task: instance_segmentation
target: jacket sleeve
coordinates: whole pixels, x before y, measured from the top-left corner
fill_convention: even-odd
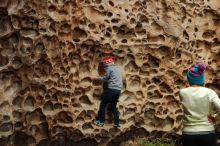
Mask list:
[[[220,121],[220,100],[217,94],[213,91],[211,91],[211,93],[209,95],[214,106],[217,110],[217,112],[214,116],[216,121]]]
[[[110,69],[107,68],[106,71],[105,75],[99,78],[100,80],[104,81],[108,81],[110,77]]]
[[[220,110],[220,100],[217,94],[213,91],[212,91],[209,96],[211,97],[212,101],[212,102],[214,105],[214,107],[218,109],[219,112]]]

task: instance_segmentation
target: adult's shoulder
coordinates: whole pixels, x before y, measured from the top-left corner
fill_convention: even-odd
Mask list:
[[[201,87],[202,91],[201,92],[208,95],[211,99],[214,98],[218,97],[218,95],[213,89],[205,87]]]
[[[209,88],[203,87],[206,88],[207,91],[209,91],[210,96],[214,97],[218,97],[218,95],[213,89]]]
[[[188,88],[190,87],[188,87],[180,89],[180,93],[185,92],[190,89]]]
[[[207,91],[211,93],[215,93],[215,91],[213,89],[205,87],[200,87],[203,89],[201,90]]]
[[[187,92],[188,88],[183,88],[181,89],[180,89],[179,93],[180,97],[183,97]]]

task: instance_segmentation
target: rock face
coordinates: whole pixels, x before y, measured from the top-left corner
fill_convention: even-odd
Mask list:
[[[206,76],[207,86],[220,93],[220,0],[214,0],[103,0],[1,0],[0,5],[0,138],[0,145],[31,146],[62,145],[116,145],[125,140],[135,136],[162,136],[181,133],[181,123],[182,113],[178,93],[179,89],[186,86],[185,76],[187,68],[199,60],[205,60],[209,65]],[[102,91],[102,83],[92,80],[91,76],[99,76],[103,74],[100,64],[101,57],[113,55],[118,58],[117,63],[124,71],[124,85],[118,106],[122,125],[121,129],[114,128],[111,115],[107,115],[107,121],[105,127],[97,127],[94,123],[99,104]]]

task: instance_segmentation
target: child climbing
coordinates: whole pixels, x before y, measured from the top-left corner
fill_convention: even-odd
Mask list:
[[[120,68],[114,64],[115,58],[113,57],[105,57],[102,62],[105,70],[105,75],[97,79],[107,82],[107,88],[104,92],[102,96],[102,97],[98,113],[98,117],[96,123],[96,124],[100,126],[104,126],[105,120],[105,111],[107,104],[110,104],[111,111],[114,116],[114,122],[115,126],[119,128],[120,127],[119,118],[119,113],[117,109],[117,105],[118,99],[120,95],[122,86],[122,74]]]
[[[220,100],[217,95],[216,92],[211,89],[204,87],[205,81],[205,70],[207,66],[205,63],[199,63],[189,68],[187,74],[187,79],[190,85],[188,88],[181,89],[180,92],[180,96],[183,107],[183,146],[215,146],[217,145],[217,141],[215,133],[215,131],[213,123],[213,119],[211,115],[211,111],[212,111],[214,107],[219,110],[220,110]]]

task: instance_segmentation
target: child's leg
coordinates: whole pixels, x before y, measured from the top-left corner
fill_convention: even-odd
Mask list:
[[[107,90],[103,93],[102,98],[99,109],[98,115],[98,119],[96,120],[98,120],[102,123],[106,122],[105,121],[105,112],[106,106],[109,102],[109,96],[110,98],[109,90]]]
[[[105,110],[107,103],[107,102],[105,98],[103,98],[100,104],[98,115],[98,120],[102,123],[106,122],[105,121]]]
[[[111,95],[113,95],[111,102],[111,112],[113,113],[114,117],[115,125],[119,125],[119,113],[117,109],[117,105],[118,99],[120,95],[120,91],[118,90],[114,90],[113,92],[115,93]]]

